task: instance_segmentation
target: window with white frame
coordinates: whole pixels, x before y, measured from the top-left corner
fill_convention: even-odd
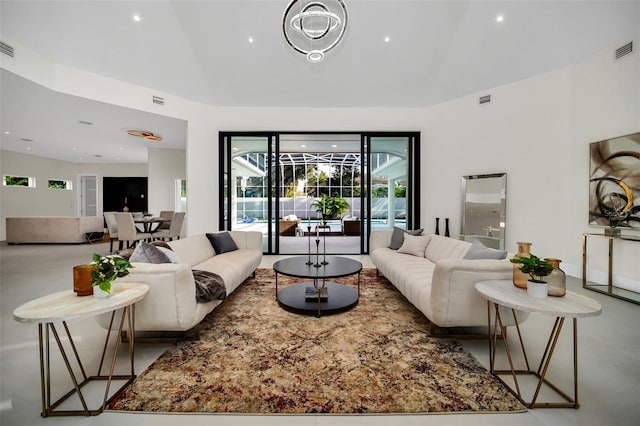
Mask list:
[[[175,211],[180,212],[186,212],[187,203],[186,184],[186,179],[175,179]]]
[[[48,189],[53,189],[72,190],[72,183],[70,180],[54,179],[49,179],[48,182]]]
[[[7,175],[3,175],[3,181],[2,179],[3,186],[24,187],[36,188],[36,179],[33,177],[23,176]]]

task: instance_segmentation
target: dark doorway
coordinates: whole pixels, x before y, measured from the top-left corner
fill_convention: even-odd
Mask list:
[[[148,208],[148,177],[103,177],[103,211],[123,211],[125,204],[131,212],[147,212]]]

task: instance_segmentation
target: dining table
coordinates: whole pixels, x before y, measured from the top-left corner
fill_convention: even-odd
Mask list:
[[[143,226],[143,230],[140,232],[149,233],[154,233],[158,229],[161,224],[165,223],[169,223],[172,221],[166,218],[149,216],[142,217],[134,217],[134,224],[140,224]],[[154,228],[154,223],[156,225]]]

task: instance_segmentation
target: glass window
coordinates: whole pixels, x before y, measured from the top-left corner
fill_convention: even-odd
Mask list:
[[[52,179],[48,179],[48,188],[51,189],[55,189],[72,190],[72,182],[67,180]]]
[[[4,175],[3,178],[3,186],[31,187],[34,188],[36,185],[35,178],[31,177],[20,176]]]

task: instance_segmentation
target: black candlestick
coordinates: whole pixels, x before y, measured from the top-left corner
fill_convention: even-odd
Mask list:
[[[329,262],[326,261],[326,235],[327,233],[326,228],[323,233],[323,262],[320,262],[324,265],[327,265]]]
[[[308,261],[304,263],[307,265],[312,265],[313,263],[311,260],[311,226],[310,223],[307,227],[308,233]]]
[[[319,246],[320,240],[318,236],[316,239],[316,262],[313,266],[317,268],[322,266],[319,262]]]

